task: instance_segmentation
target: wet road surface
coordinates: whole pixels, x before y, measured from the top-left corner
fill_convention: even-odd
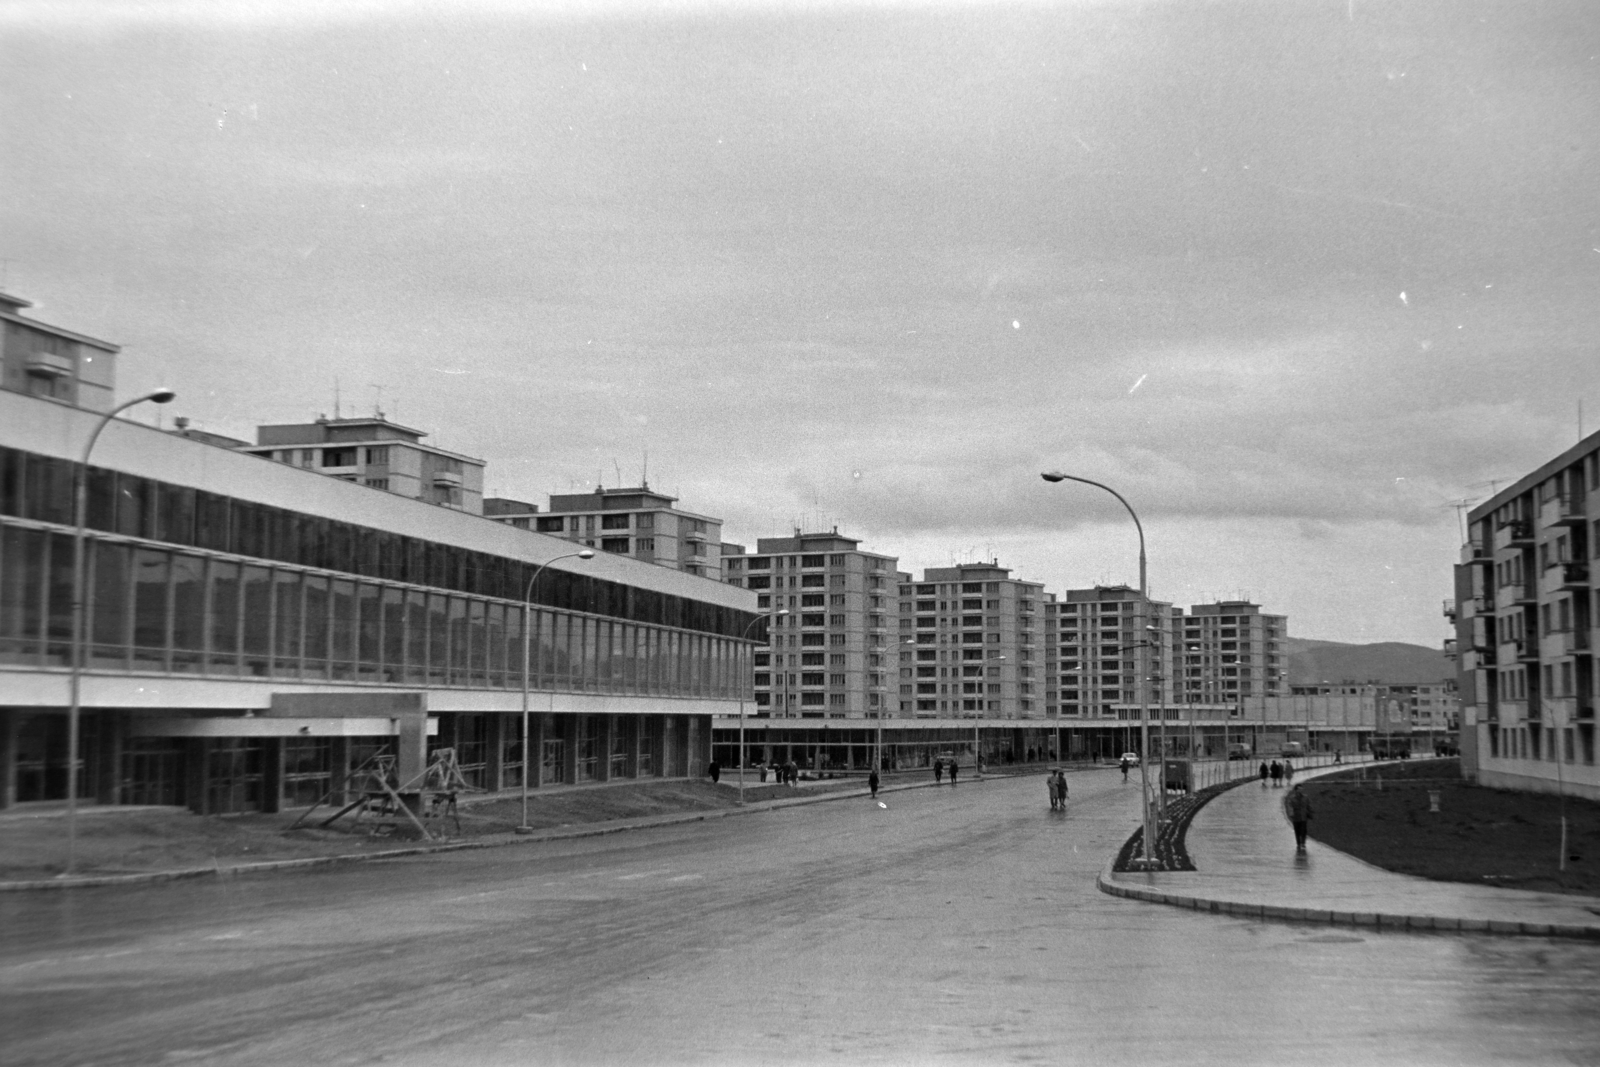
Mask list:
[[[0,1059],[7,1064],[353,1064],[962,1063],[1407,1064],[1600,1063],[1600,945],[1537,939],[1356,932],[1207,915],[1106,896],[1093,879],[1137,821],[1137,786],[1109,770],[1073,775],[1070,813],[1050,813],[1042,777],[887,793],[883,809],[864,797],[649,831],[221,882],[5,896],[0,902]]]

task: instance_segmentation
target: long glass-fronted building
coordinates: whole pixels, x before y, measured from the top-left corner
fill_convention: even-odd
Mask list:
[[[184,804],[200,812],[268,810],[317,800],[373,752],[449,745],[472,785],[491,790],[531,784],[699,774],[710,754],[710,719],[734,713],[749,678],[749,647],[766,639],[749,591],[616,555],[559,559],[537,577],[526,614],[523,597],[540,566],[574,551],[567,541],[118,419],[103,431],[88,465],[79,795],[106,803]],[[0,806],[65,797],[73,590],[73,475],[99,414],[59,400],[0,389]],[[532,723],[527,753],[521,735],[525,640]]]

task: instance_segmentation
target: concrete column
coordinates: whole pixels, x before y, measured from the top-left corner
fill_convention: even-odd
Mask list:
[[[566,784],[576,784],[578,771],[578,742],[581,730],[581,717],[574,715],[562,716],[559,722],[561,735],[564,741],[563,756],[562,781]]]
[[[0,709],[0,810],[4,810],[16,804],[16,756],[18,720],[18,713],[11,709]]]
[[[208,785],[207,776],[208,749],[211,742],[204,738],[188,738],[185,743],[184,775],[187,804],[190,810],[198,814],[209,814],[207,800]]]
[[[262,801],[261,810],[265,813],[279,813],[283,806],[284,770],[284,747],[282,738],[269,737],[263,738],[262,755]]]
[[[514,737],[520,729],[520,716],[508,727],[509,716],[502,714],[490,714],[485,716],[486,724],[485,738],[486,748],[485,789],[490,792],[497,792],[504,788],[504,742],[508,736]]]
[[[615,714],[598,715],[599,727],[597,738],[598,758],[597,777],[600,782],[609,781],[611,777],[611,755],[618,727]]]
[[[333,792],[328,801],[339,808],[348,802],[349,785],[347,781],[350,770],[350,739],[345,737],[332,737],[329,744],[330,788]]]
[[[96,779],[92,784],[96,802],[100,804],[113,805],[120,803],[120,768],[126,724],[123,714],[116,711],[102,710],[98,712]]]
[[[536,788],[545,784],[543,776],[543,742],[549,736],[550,726],[547,714],[530,714],[529,737],[527,743],[528,753],[524,758],[530,761],[528,773],[532,776],[528,779],[530,788]]]

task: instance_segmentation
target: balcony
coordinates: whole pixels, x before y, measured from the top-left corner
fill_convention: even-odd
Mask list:
[[[1457,621],[1457,606],[1454,598],[1443,600],[1443,606],[1442,613],[1445,618],[1453,623]]]
[[[25,362],[26,373],[40,377],[53,378],[71,377],[75,371],[76,365],[74,357],[41,350],[32,352],[27,355]]]
[[[1561,577],[1561,585],[1562,589],[1587,588],[1590,576],[1589,567],[1587,561],[1568,561],[1560,563]]]
[[[1587,630],[1570,629],[1568,630],[1558,631],[1554,634],[1559,640],[1559,646],[1562,654],[1568,655],[1587,651],[1590,647],[1590,636]]]
[[[1457,661],[1458,657],[1457,644],[1457,640],[1452,638],[1443,640],[1443,652],[1446,658],[1453,662]]]
[[[1495,549],[1526,546],[1531,547],[1534,543],[1534,531],[1531,523],[1526,520],[1512,520],[1499,527],[1495,532]]]
[[[1492,592],[1486,592],[1471,598],[1475,614],[1488,614],[1493,612],[1496,605],[1495,598]]]
[[[1546,505],[1547,521],[1553,525],[1582,526],[1587,522],[1586,501],[1582,495],[1565,493],[1560,495]]]

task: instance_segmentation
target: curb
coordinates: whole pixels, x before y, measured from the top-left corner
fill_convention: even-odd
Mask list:
[[[1256,919],[1315,923],[1366,928],[1384,931],[1471,933],[1518,936],[1555,937],[1600,941],[1600,925],[1577,925],[1366,912],[1349,912],[1230,901],[1116,883],[1108,867],[1097,878],[1097,888],[1110,895],[1216,914],[1227,914]]]
[[[801,796],[771,800],[741,807],[650,817],[648,822],[628,822],[621,820],[567,830],[556,830],[534,835],[505,834],[489,839],[441,843],[374,852],[265,861],[246,864],[184,868],[159,871],[0,882],[0,893],[139,885],[213,877],[223,879],[262,873],[403,858],[447,852],[571,840],[767,812],[791,806],[819,803],[867,796],[865,784],[859,790],[843,789],[813,796]],[[932,787],[937,783],[919,782],[880,787],[880,793]]]

